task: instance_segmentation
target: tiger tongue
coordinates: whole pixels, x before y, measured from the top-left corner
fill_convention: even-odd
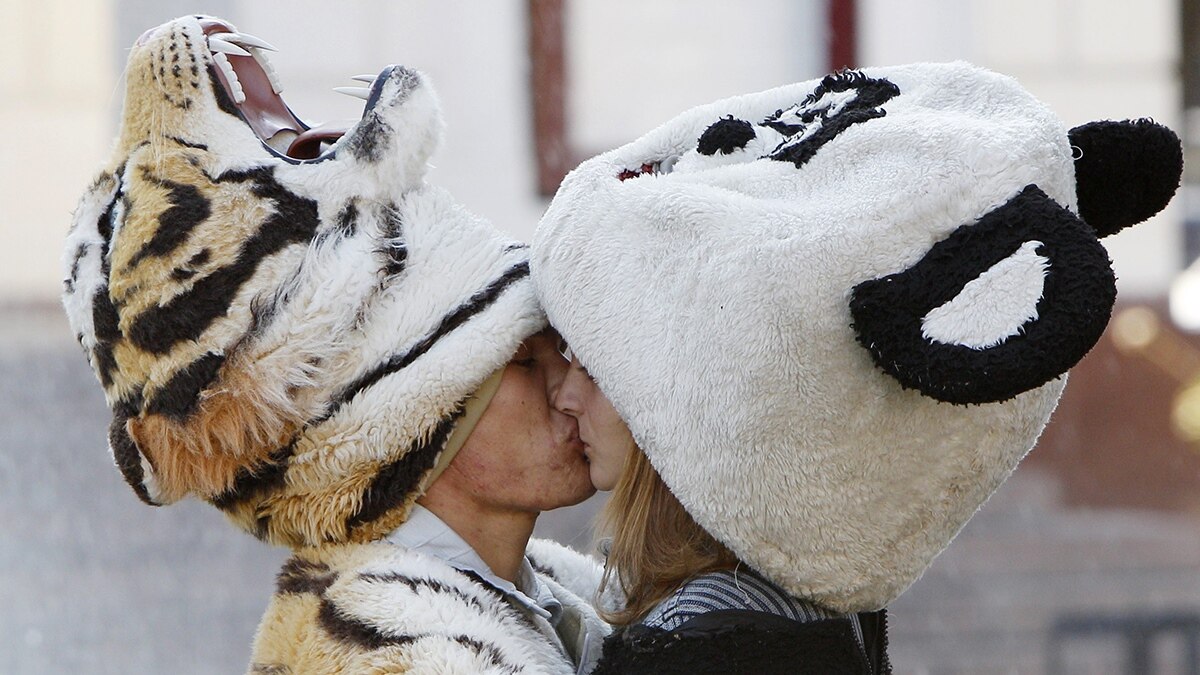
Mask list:
[[[227,57],[236,74],[245,97],[238,107],[248,123],[262,139],[268,140],[284,129],[299,134],[306,130],[307,126],[294,116],[280,96],[275,93],[268,75],[253,57],[230,55]]]
[[[292,140],[285,153],[290,157],[297,159],[313,159],[320,155],[322,148],[322,143],[333,143],[347,132],[353,123],[349,122],[331,122],[316,126],[301,133]]]

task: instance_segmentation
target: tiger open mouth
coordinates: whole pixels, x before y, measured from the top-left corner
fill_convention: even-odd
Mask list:
[[[282,85],[265,52],[277,50],[268,43],[254,36],[236,31],[229,24],[211,17],[196,17],[207,41],[215,76],[241,116],[269,150],[276,154],[298,160],[315,159],[325,152],[358,121],[336,122],[310,126],[296,116],[281,97]],[[339,87],[334,90],[367,101],[364,112],[371,109],[378,99],[383,77],[372,75],[360,75],[351,79],[370,84],[366,87]]]

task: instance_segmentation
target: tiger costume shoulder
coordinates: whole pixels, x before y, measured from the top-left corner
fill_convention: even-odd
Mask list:
[[[256,636],[251,674],[373,672],[384,664],[401,672],[433,672],[496,675],[518,673],[576,673],[557,649],[539,635],[539,626],[516,610],[495,591],[440,560],[387,543],[378,542],[298,550],[278,576],[277,589]],[[597,579],[599,567],[567,549],[554,552],[550,563],[542,543],[533,545],[542,555],[532,561],[540,580],[564,606],[561,621],[585,621],[598,628],[601,624],[591,606],[556,580],[547,566],[590,568]],[[585,643],[565,645],[574,658],[590,650]],[[580,640],[596,639],[601,632],[579,632]],[[583,664],[577,672],[588,672],[591,664]]]
[[[346,616],[381,618],[382,606],[361,593],[395,571],[429,564],[375,543],[402,523],[436,472],[470,397],[488,377],[506,364],[523,340],[547,326],[529,282],[528,249],[456,203],[448,193],[424,183],[429,158],[440,141],[442,122],[437,98],[425,75],[400,65],[386,68],[361,91],[366,100],[362,117],[343,133],[306,125],[279,98],[280,83],[264,54],[269,45],[214,17],[186,16],[145,32],[130,52],[120,130],[111,158],[80,201],[65,248],[63,301],[69,321],[102,386],[112,414],[108,445],[121,474],[144,502],[160,506],[193,495],[219,508],[239,527],[266,542],[306,551],[281,577],[282,593],[264,619],[258,644],[276,650],[278,633],[339,642],[317,614],[292,611],[294,568],[325,564],[336,579],[323,594]],[[387,639],[331,652],[393,672],[408,672],[430,645],[416,615],[390,608],[418,623],[391,623]],[[474,611],[498,630],[512,628],[467,581],[428,586],[461,616]],[[542,646],[506,647],[485,630],[463,649],[519,661],[521,648],[539,654],[525,672],[560,672],[569,667],[566,657],[541,654]],[[316,654],[293,650],[294,660],[263,656],[277,672],[314,672]],[[451,573],[439,566],[428,579]],[[508,642],[529,638],[518,630]]]

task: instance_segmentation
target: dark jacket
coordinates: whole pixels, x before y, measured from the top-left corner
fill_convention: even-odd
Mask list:
[[[886,653],[886,610],[859,614],[865,645],[857,642],[851,620],[842,618],[802,623],[772,614],[746,610],[721,610],[698,615],[672,631],[635,624],[615,632],[605,642],[602,657],[592,675],[740,673],[792,675],[884,675],[892,672]]]

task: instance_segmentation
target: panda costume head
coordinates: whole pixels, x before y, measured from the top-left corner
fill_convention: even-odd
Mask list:
[[[1033,446],[1059,400],[1067,374],[1103,334],[1115,297],[1114,274],[1099,238],[1148,218],[1167,204],[1178,184],[1183,163],[1179,141],[1170,130],[1148,121],[1101,122],[1070,129],[1012,79],[962,63],[864,69],[721,101],[690,110],[634,142],[584,162],[565,179],[535,234],[531,270],[547,314],[620,414],[655,468],[693,517],[748,564],[798,596],[841,611],[877,610],[914,582]]]

